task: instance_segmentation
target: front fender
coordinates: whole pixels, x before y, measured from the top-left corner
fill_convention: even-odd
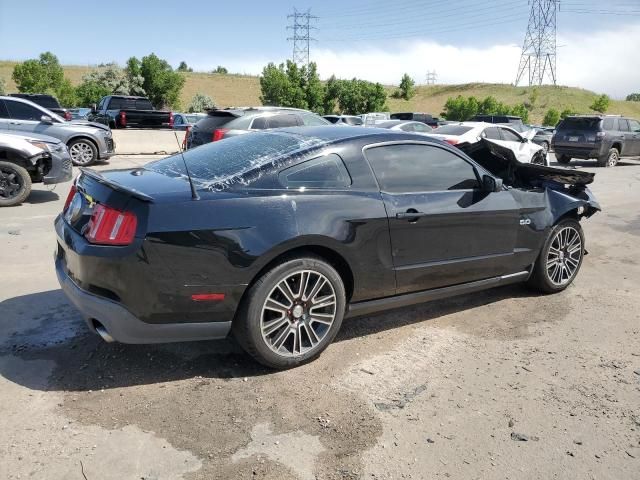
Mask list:
[[[601,207],[588,187],[585,187],[579,191],[570,192],[547,188],[547,198],[551,214],[555,223],[569,212],[576,210],[579,218],[584,217],[588,218],[597,212],[601,211]]]

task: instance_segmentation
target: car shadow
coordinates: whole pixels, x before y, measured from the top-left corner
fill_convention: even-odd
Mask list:
[[[59,194],[52,190],[40,189],[36,190],[34,188],[23,203],[34,204],[40,204],[53,201],[57,201],[60,197]]]
[[[58,391],[88,391],[168,382],[197,377],[227,379],[271,375],[274,371],[260,365],[243,352],[232,338],[224,340],[147,345],[130,345],[104,342],[100,337],[89,331],[79,314],[67,301],[63,292],[59,289],[11,298],[0,303],[0,332],[15,332],[0,340],[0,375],[15,383],[35,390]],[[335,341],[339,342],[375,334],[402,326],[425,322],[451,313],[464,311],[509,298],[533,295],[519,286],[508,286],[491,290],[345,320]],[[34,368],[23,368],[24,362],[43,361],[42,374],[33,376]]]

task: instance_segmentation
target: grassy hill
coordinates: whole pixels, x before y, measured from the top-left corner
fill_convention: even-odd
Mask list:
[[[531,87],[516,87],[506,84],[471,83],[456,85],[434,85],[418,87],[416,96],[409,101],[394,99],[389,96],[388,105],[391,111],[421,111],[439,115],[447,98],[457,95],[483,97],[491,95],[500,101],[510,105],[528,102],[531,91]],[[260,87],[258,77],[238,75],[223,75],[194,72],[185,74],[186,79],[181,98],[183,105],[187,105],[194,94],[198,92],[207,94],[214,98],[218,106],[242,106],[259,104]],[[589,107],[597,93],[577,88],[565,87],[541,86],[538,91],[538,96],[530,115],[531,122],[540,122],[546,110],[553,107],[561,111],[566,108],[585,113],[590,113]],[[640,102],[612,101],[607,113],[627,115],[640,118]],[[83,76],[93,69],[86,66],[65,66],[65,75],[75,85],[80,83]],[[0,61],[0,78],[5,78],[8,93],[16,91],[11,76],[15,62]],[[387,87],[389,95],[396,89],[392,86]]]

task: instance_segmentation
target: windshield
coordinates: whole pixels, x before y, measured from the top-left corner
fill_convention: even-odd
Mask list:
[[[431,133],[435,134],[458,135],[462,135],[472,130],[472,127],[459,125],[446,125],[433,129]]]
[[[149,164],[147,169],[172,177],[181,177],[187,180],[184,164],[186,162],[192,179],[198,189],[216,191],[228,188],[238,183],[246,185],[260,176],[263,167],[273,166],[295,160],[297,152],[306,152],[313,148],[319,148],[326,144],[326,140],[281,132],[254,132],[207,144],[184,152],[184,162],[181,153]]]
[[[601,119],[596,117],[570,117],[564,119],[560,124],[557,129],[567,129],[586,130],[593,131],[598,129]]]

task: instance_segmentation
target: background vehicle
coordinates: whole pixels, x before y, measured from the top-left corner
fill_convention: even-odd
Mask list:
[[[433,128],[436,128],[439,124],[439,119],[427,113],[411,112],[402,112],[400,113],[393,113],[390,115],[390,119],[412,121],[420,122],[428,125]]]
[[[476,162],[461,151],[437,140],[406,133],[356,127],[326,126],[282,129],[237,136],[136,168],[98,173],[86,168],[70,192],[64,212],[54,221],[57,234],[56,272],[64,292],[86,317],[88,326],[110,342],[147,343],[224,337],[231,330],[247,352],[266,365],[280,369],[295,366],[317,357],[335,337],[344,316],[353,316],[526,280],[534,288],[549,293],[561,291],[573,281],[581,265],[585,240],[578,220],[600,209],[585,185],[593,181],[594,173],[520,164],[510,150],[485,140],[473,144]],[[185,163],[192,177],[186,177]]]
[[[478,114],[469,119],[470,122],[481,122],[499,124],[509,124],[519,126],[523,125],[522,118],[517,116],[503,115],[490,115]]]
[[[115,146],[110,128],[101,124],[82,121],[66,121],[54,113],[27,100],[12,97],[0,96],[0,131],[28,134],[34,133],[47,135],[59,139],[67,145],[73,164],[80,166],[87,166],[100,159],[107,159],[115,154]]]
[[[363,121],[361,117],[357,116],[349,115],[324,115],[323,118],[327,120],[333,124],[343,124],[351,126],[359,126],[363,125]]]
[[[311,126],[330,125],[329,121],[309,111],[291,108],[271,107],[246,107],[242,108],[232,108],[221,110],[210,110],[205,118],[197,122],[188,132],[185,139],[186,149],[193,148],[208,143],[243,134],[253,131],[296,126]]]
[[[372,112],[360,115],[358,116],[362,118],[364,126],[372,126],[379,122],[383,121],[390,120],[390,112]]]
[[[640,155],[640,122],[631,118],[616,116],[586,115],[567,117],[559,123],[552,141],[552,146],[559,163],[568,164],[572,158],[589,159],[596,159],[599,167],[611,167],[616,165],[620,157]]]
[[[88,117],[89,120],[101,123],[107,125],[112,128],[124,128],[128,127],[145,128],[173,128],[173,116],[172,112],[155,110],[148,98],[135,96],[126,96],[110,95],[102,98],[96,107]]]
[[[20,204],[30,195],[32,183],[42,182],[46,184],[53,184],[69,181],[72,177],[72,170],[71,161],[66,146],[60,141],[54,138],[35,134],[27,136],[0,132],[0,207]]]
[[[390,120],[374,124],[376,128],[384,128],[392,130],[398,130],[406,132],[419,133],[425,134],[434,130],[431,127],[424,123],[416,121]]]
[[[461,122],[456,124],[451,124],[445,125],[433,130],[429,135],[442,140],[452,145],[467,143],[475,143],[484,138],[510,149],[514,153],[517,160],[523,163],[535,163],[543,165],[548,165],[548,159],[546,154],[541,146],[537,145],[508,126],[481,122]]]
[[[71,120],[87,120],[88,116],[91,112],[91,108],[72,108],[74,109],[69,109],[69,111],[71,115]]]
[[[200,120],[207,117],[207,113],[177,113],[173,112],[173,129],[183,131],[188,129]]]
[[[17,93],[9,94],[11,97],[22,98],[30,101],[47,109],[68,121],[72,119],[72,113],[67,109],[62,107],[59,102],[54,96],[45,94],[35,94]]]
[[[532,127],[535,131],[535,135],[531,139],[531,141],[543,147],[543,150],[547,153],[549,152],[555,129],[554,128],[538,127]]]

